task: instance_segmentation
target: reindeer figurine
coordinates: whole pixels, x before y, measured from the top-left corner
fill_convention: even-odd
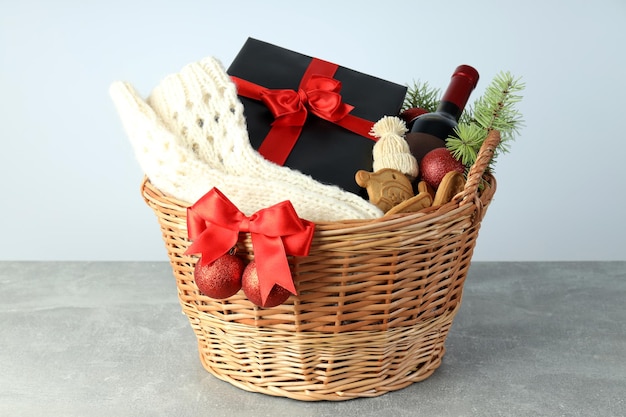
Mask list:
[[[366,189],[371,203],[375,205],[386,213],[394,207],[414,196],[411,182],[407,176],[398,170],[390,168],[385,168],[374,172],[370,172],[363,170],[356,171],[355,179],[358,185]]]

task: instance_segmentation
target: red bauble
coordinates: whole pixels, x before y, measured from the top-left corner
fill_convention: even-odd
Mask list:
[[[265,304],[262,303],[262,299],[260,289],[257,270],[255,261],[251,261],[246,267],[243,273],[242,280],[242,288],[246,296],[251,302],[260,307],[268,308],[277,306],[285,302],[289,297],[291,293],[284,288],[278,285],[274,285],[267,298]]]
[[[194,279],[199,290],[206,296],[217,299],[225,299],[235,294],[241,289],[242,283],[242,276],[244,269],[244,264],[243,260],[234,255],[227,253],[216,260],[212,263],[203,265],[200,259],[196,264],[194,271]]]
[[[414,120],[414,119],[423,114],[428,113],[428,111],[422,108],[415,107],[404,110],[399,115],[399,116],[406,124],[408,127]]]
[[[465,173],[465,165],[454,157],[448,149],[444,147],[445,148],[437,148],[430,151],[422,158],[419,164],[419,170],[422,180],[423,180],[434,188],[437,189],[443,178],[449,171],[457,171],[461,173]]]

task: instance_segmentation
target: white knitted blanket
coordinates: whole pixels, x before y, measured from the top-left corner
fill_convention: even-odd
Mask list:
[[[168,76],[155,88],[147,100],[143,100],[131,84],[119,81],[113,83],[110,88],[111,95],[140,165],[151,182],[164,193],[191,204],[195,202],[214,186],[221,190],[246,215],[285,200],[290,200],[299,216],[315,222],[349,219],[366,219],[379,217],[383,214],[377,207],[358,196],[335,186],[325,185],[298,171],[266,161],[250,144],[242,105],[237,95],[236,88],[217,59],[209,57],[184,67],[179,73]]]

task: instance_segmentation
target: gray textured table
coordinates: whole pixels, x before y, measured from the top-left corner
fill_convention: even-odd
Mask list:
[[[604,416],[626,416],[626,263],[473,263],[466,283],[463,303],[447,341],[447,352],[441,367],[427,380],[379,397],[341,402],[302,402],[243,391],[219,380],[204,371],[198,359],[195,338],[178,303],[174,281],[168,263],[131,263],[0,262],[0,416],[295,416],[300,417],[347,416]]]

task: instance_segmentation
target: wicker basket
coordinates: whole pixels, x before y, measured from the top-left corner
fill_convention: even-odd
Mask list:
[[[499,141],[499,132],[492,132],[482,147],[477,161],[470,171],[465,189],[450,203],[418,213],[390,216],[372,220],[355,220],[317,224],[309,256],[289,258],[298,295],[291,297],[281,306],[265,309],[256,307],[240,292],[226,300],[215,300],[202,295],[195,284],[193,273],[196,258],[184,254],[188,246],[185,203],[165,196],[146,179],[142,184],[142,194],[157,216],[176,280],[180,303],[196,335],[201,362],[210,373],[242,389],[301,400],[341,400],[376,396],[405,387],[430,376],[440,364],[445,351],[444,342],[461,302],[463,285],[468,271],[481,222],[496,189],[495,178],[485,170]],[[251,260],[254,256],[249,235],[241,232],[237,252]]]

